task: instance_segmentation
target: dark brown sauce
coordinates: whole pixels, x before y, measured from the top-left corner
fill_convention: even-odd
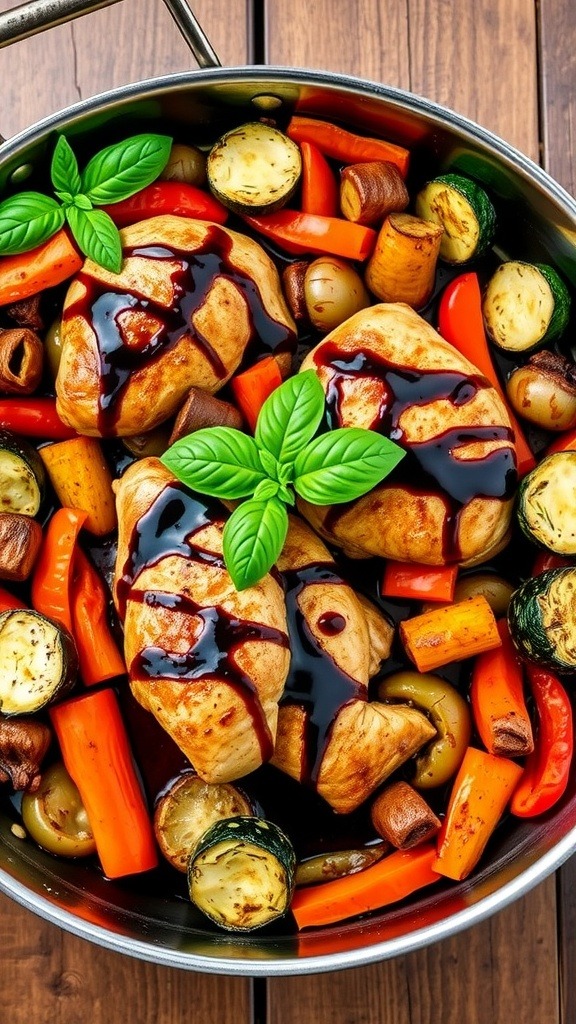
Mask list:
[[[129,544],[129,554],[118,586],[118,600],[123,614],[128,599],[155,607],[195,616],[202,623],[199,635],[184,653],[172,651],[160,646],[147,647],[137,653],[129,667],[129,678],[160,679],[185,682],[214,678],[226,680],[243,702],[257,735],[263,761],[269,760],[273,751],[273,739],[257,692],[251,680],[236,663],[235,655],[240,645],[249,641],[266,641],[288,648],[288,637],[284,632],[269,626],[237,618],[220,606],[203,606],[183,594],[139,589],[136,582],[143,571],[168,556],[177,554],[185,557],[223,567],[222,558],[193,544],[194,534],[209,522],[222,519],[222,510],[212,508],[193,495],[182,484],[168,484],[136,524]]]
[[[266,311],[258,288],[253,280],[234,266],[230,259],[232,241],[229,234],[213,225],[199,249],[192,254],[172,247],[154,246],[124,250],[124,257],[138,256],[148,259],[177,262],[177,268],[170,274],[174,291],[174,305],[168,310],[135,291],[116,290],[81,273],[78,278],[86,288],[86,295],[65,310],[64,319],[81,316],[94,331],[100,357],[100,386],[98,408],[98,427],[102,436],[113,435],[122,397],[134,373],[152,362],[187,333],[192,336],[211,366],[216,377],[223,380],[228,372],[214,348],[192,323],[193,314],[203,305],[216,277],[222,277],[231,282],[244,297],[249,310],[252,328],[252,342],[257,341],[259,350],[278,353],[295,349],[296,337],[291,330],[271,317]],[[124,313],[129,313],[131,344],[127,344],[122,322]],[[140,343],[134,343],[138,331],[138,314],[143,314]]]
[[[315,357],[316,365],[328,366],[333,372],[327,391],[327,415],[329,426],[334,427],[342,424],[342,406],[345,382],[352,380],[378,381],[380,385],[380,403],[371,428],[384,434],[407,451],[407,455],[387,481],[420,490],[441,493],[445,504],[445,525],[443,543],[443,554],[446,561],[458,560],[460,554],[456,540],[460,510],[477,496],[505,500],[513,496],[517,478],[514,449],[507,446],[496,449],[483,458],[458,459],[455,453],[460,447],[479,441],[493,440],[513,442],[513,432],[505,426],[463,426],[450,429],[422,443],[408,442],[399,422],[402,414],[407,408],[444,400],[459,408],[471,401],[479,390],[490,386],[489,380],[478,374],[467,374],[457,371],[425,371],[399,367],[374,354],[360,350],[353,354],[343,353],[337,346],[327,343],[321,347]],[[341,505],[331,508],[326,520],[326,527],[331,530],[350,505]]]
[[[339,613],[333,612],[324,612],[318,619],[316,624],[319,630],[326,636],[335,636],[340,634],[346,627],[346,618]]]
[[[317,783],[322,761],[334,722],[342,709],[352,701],[368,699],[365,688],[336,665],[334,661],[321,647],[299,606],[298,598],[307,585],[321,583],[346,584],[332,563],[314,563],[301,569],[283,571],[291,657],[290,668],[280,706],[290,704],[300,706],[305,710],[305,737],[302,754],[301,778],[304,783],[313,786]]]

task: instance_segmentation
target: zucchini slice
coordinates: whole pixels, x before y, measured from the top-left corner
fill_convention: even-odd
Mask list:
[[[34,447],[9,431],[2,429],[0,433],[0,512],[14,512],[33,517],[38,513],[45,491],[46,475],[40,455]]]
[[[0,709],[3,715],[16,715],[33,713],[67,692],[75,681],[78,669],[78,660],[74,640],[67,630],[39,613],[27,609],[6,611],[0,615]]]
[[[188,881],[191,900],[211,920],[224,928],[235,931],[247,931],[261,927],[282,916],[288,911],[294,887],[296,857],[292,845],[286,835],[272,822],[256,817],[237,816],[217,822],[209,828],[201,838],[189,862]]]
[[[415,206],[416,214],[423,219],[439,224],[444,231],[440,246],[440,258],[446,262],[455,265],[466,263],[486,251],[494,236],[496,220],[494,207],[486,192],[471,179],[450,173],[438,177],[427,183],[417,196]]]
[[[250,802],[234,785],[228,783],[216,784],[207,783],[192,772],[188,772],[175,779],[156,804],[154,816],[154,830],[159,847],[168,861],[179,871],[186,873],[189,858],[202,836],[211,825],[223,819],[239,816],[250,816],[253,812]]]
[[[518,490],[517,515],[520,526],[528,538],[546,549],[561,555],[576,555],[576,450],[550,454],[522,479]]]
[[[491,340],[500,348],[506,351],[517,353],[529,352],[544,344],[550,343],[564,332],[569,319],[571,300],[567,287],[553,268],[543,264],[532,264],[521,261],[506,261],[499,266],[488,283],[483,300],[483,312],[486,330]]]
[[[576,566],[548,570],[525,581],[512,595],[508,611],[508,620],[511,636],[521,655],[529,660],[558,673],[573,673],[576,669]]]
[[[258,122],[245,124],[232,130],[220,138],[209,153],[207,161],[207,174],[209,187],[215,196],[233,212],[255,214],[271,212],[279,209],[287,203],[297,188],[301,175],[302,165],[299,147],[283,133],[272,127]]]

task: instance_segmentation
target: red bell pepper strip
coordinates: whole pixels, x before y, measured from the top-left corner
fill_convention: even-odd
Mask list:
[[[309,142],[302,142],[300,146],[302,158],[301,200],[302,212],[332,217],[336,217],[339,212],[339,191],[335,176],[330,166],[318,148]]]
[[[509,759],[498,757],[478,749],[468,747],[452,788],[447,811],[438,838],[437,856],[431,867],[442,875],[457,881],[464,879],[477,864],[489,839],[500,819],[523,771],[522,767]]]
[[[81,678],[86,687],[126,674],[126,667],[113,636],[108,621],[108,598],[104,583],[100,575],[80,547],[76,546],[73,557],[73,578],[71,592],[72,631],[78,652]]]
[[[292,899],[291,909],[299,928],[324,925],[343,920],[399,901],[413,892],[438,880],[439,874],[432,868],[436,850],[428,843],[406,851],[395,851],[364,870],[321,884],[297,889]]]
[[[263,359],[231,379],[231,386],[237,405],[250,429],[254,432],[259,413],[265,401],[269,396],[282,382],[282,377],[277,363],[274,357],[270,356]]]
[[[75,247],[66,229],[61,229],[48,240],[32,250],[15,255],[0,257],[0,306],[15,303],[61,283],[76,273],[83,264],[84,260]]]
[[[524,676],[521,663],[511,638],[506,620],[497,622],[502,643],[499,648],[481,654],[475,659],[470,688],[470,699],[476,728],[484,745],[490,753],[502,756],[515,757],[530,754],[534,748],[532,727],[524,696]]]
[[[284,208],[274,213],[260,216],[243,215],[243,220],[255,230],[287,251],[294,254],[327,253],[354,260],[363,261],[370,255],[374,247],[377,235],[376,230],[338,218],[322,216]]]
[[[224,224],[228,218],[228,210],[215,198],[207,192],[193,185],[171,181],[152,183],[129,198],[103,207],[117,226],[121,228],[155,216],[168,214]]]
[[[553,552],[543,550],[537,554],[532,567],[532,576],[536,576],[550,569],[559,568],[565,568],[574,564],[574,560],[560,555]]]
[[[56,401],[52,398],[24,398],[12,399],[0,399],[0,427],[6,429],[23,436],[43,438],[54,440],[64,440],[79,436],[76,431],[64,423],[56,411]]]
[[[576,450],[576,429],[574,429],[560,434],[548,447],[546,451],[546,455],[561,452]]]
[[[382,596],[392,598],[404,598],[410,600],[449,602],[453,600],[458,570],[457,565],[443,566],[437,567],[423,564],[388,560],[385,565],[382,582],[381,591]]]
[[[375,161],[386,161],[396,165],[404,178],[407,174],[410,154],[405,148],[381,139],[360,136],[334,124],[313,118],[294,115],[288,125],[287,134],[294,141],[300,144],[304,142],[312,143],[327,156],[348,164]]]
[[[103,689],[70,700],[50,708],[50,718],[58,739],[66,769],[78,788],[91,826],[102,867],[108,878],[116,878],[153,869],[158,861],[152,825],[135,770],[127,736],[115,693],[110,689]]]
[[[568,783],[574,743],[571,704],[565,689],[553,674],[532,664],[527,664],[526,669],[538,715],[538,730],[534,752],[527,758],[523,775],[513,795],[510,809],[516,817],[530,817],[539,815],[550,809],[563,795]]]
[[[445,288],[440,301],[438,319],[438,330],[442,337],[451,344],[483,373],[496,389],[506,407],[514,433],[518,472],[521,477],[535,466],[535,459],[516,417],[510,409],[504,392],[500,384],[490,353],[483,323],[481,293],[478,278],[475,273],[470,272],[457,277]]]
[[[45,531],[43,541],[33,574],[31,584],[31,596],[33,609],[62,624],[73,634],[73,624],[71,604],[71,587],[73,575],[73,562],[77,537],[87,517],[86,511],[70,508],[60,508],[53,515]]]
[[[25,608],[26,606],[22,601],[3,588],[0,588],[0,613],[11,610],[19,610]]]

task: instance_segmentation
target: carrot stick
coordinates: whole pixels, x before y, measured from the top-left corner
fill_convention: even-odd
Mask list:
[[[53,515],[45,532],[42,545],[33,574],[31,588],[32,605],[35,610],[61,623],[73,634],[73,628],[70,598],[74,552],[77,538],[86,518],[86,512],[72,508],[60,508]]]
[[[282,377],[277,363],[274,357],[270,356],[263,359],[242,373],[232,378],[231,386],[237,405],[250,429],[254,432],[259,413],[265,401],[269,396],[282,382]]]
[[[500,646],[501,642],[493,612],[484,596],[477,596],[454,604],[430,610],[420,615],[407,619],[400,623],[400,636],[408,655],[420,672],[427,672],[454,661],[465,659]]]
[[[105,459],[98,439],[86,436],[80,436],[42,447],[39,452],[60,503],[64,506],[82,509],[87,512],[84,528],[96,536],[104,536],[114,530],[117,523],[114,494],[112,488],[112,475]]]
[[[308,142],[303,141],[300,145],[302,160],[302,168],[301,203],[303,212],[325,216],[336,217],[339,213],[339,190],[334,173],[323,155],[316,146]]]
[[[108,620],[108,602],[104,582],[83,551],[77,546],[75,550],[73,568],[74,575],[71,602],[73,633],[78,653],[81,677],[86,687],[126,674],[126,666],[111,632]]]
[[[351,875],[317,885],[297,889],[292,900],[291,909],[299,928],[324,925],[343,920],[397,902],[419,889],[436,881],[439,875],[432,867],[435,856],[434,845],[426,844],[407,851],[396,851],[370,867]]]
[[[0,258],[0,306],[17,302],[61,283],[76,273],[82,267],[83,259],[78,253],[65,229],[61,229],[51,238],[36,248],[27,252]]]
[[[501,620],[497,625],[502,644],[499,648],[480,654],[475,660],[471,682],[470,695],[475,724],[482,742],[490,753],[503,756],[516,757],[530,754],[535,749],[530,718],[524,698],[524,680],[522,666],[511,638],[506,620]]]
[[[150,870],[158,863],[153,830],[134,767],[127,737],[115,693],[110,689],[103,689],[68,701],[50,708],[50,717],[58,739],[66,768],[79,790],[94,836],[99,857],[105,874],[111,879]]]
[[[453,600],[458,570],[457,565],[434,567],[423,564],[388,560],[385,565],[381,589],[382,596],[393,598],[404,598],[411,600],[449,602]]]
[[[506,408],[514,432],[518,471],[521,477],[535,466],[535,459],[517,419],[510,408],[505,394],[501,386],[490,352],[483,323],[481,292],[477,274],[469,272],[458,277],[447,286],[440,301],[438,330],[441,335],[482,372],[496,389]]]
[[[438,853],[430,867],[442,875],[457,881],[464,879],[477,864],[523,772],[522,767],[510,760],[470,747],[466,752],[453,786],[446,815],[438,839]]]
[[[314,144],[327,156],[348,164],[375,161],[386,161],[396,165],[404,178],[407,174],[410,154],[408,150],[403,147],[378,138],[363,137],[334,124],[317,119],[295,115],[290,120],[287,130],[288,136],[297,143],[308,142]]]

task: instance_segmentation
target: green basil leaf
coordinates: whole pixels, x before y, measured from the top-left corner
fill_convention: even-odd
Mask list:
[[[226,523],[223,534],[223,551],[225,563],[235,586],[239,591],[254,585],[265,575],[278,559],[284,545],[288,528],[288,515],[284,505],[278,498],[274,497],[266,501],[248,500],[236,508]]]
[[[54,152],[51,164],[51,178],[54,189],[69,193],[73,196],[80,192],[81,186],[81,180],[77,160],[66,138],[61,135],[58,139]]]
[[[253,439],[240,431],[227,427],[212,427],[201,429],[179,440],[164,453],[161,460],[179,479],[192,489],[210,496],[231,500],[252,495],[260,483],[267,478],[261,464],[257,447]]]
[[[253,496],[255,500],[260,500],[265,501],[277,495],[280,489],[280,485],[277,481],[267,478],[259,482],[256,488]]]
[[[271,452],[280,463],[284,464],[293,462],[299,452],[314,436],[323,417],[325,405],[324,391],[314,370],[307,370],[290,378],[272,392],[263,405],[258,418],[255,434],[256,443]]]
[[[117,227],[104,211],[92,209],[88,210],[80,209],[75,206],[71,206],[66,209],[66,217],[78,246],[84,254],[105,269],[113,273],[119,273],[122,266],[122,250],[120,238]]]
[[[78,193],[73,197],[73,201],[72,205],[79,209],[84,210],[89,210],[93,209],[93,205],[89,198],[82,193]]]
[[[81,191],[96,205],[114,203],[128,198],[155,180],[163,170],[168,160],[173,139],[164,135],[142,134],[130,138],[106,148],[97,154],[90,160],[81,177]]]
[[[0,253],[10,255],[28,251],[41,244],[53,235],[63,225],[65,218],[64,210],[53,198],[34,192],[23,192],[6,199],[0,204]]]
[[[272,479],[278,479],[280,466],[274,456],[265,448],[258,448],[259,454],[262,467],[268,476]]]
[[[74,204],[74,197],[71,193],[66,191],[56,190],[55,194],[64,206],[69,206]]]
[[[380,434],[359,428],[340,428],[324,434],[313,440],[296,458],[294,488],[300,496],[313,504],[323,505],[350,501],[366,493],[384,479],[405,455],[404,450]]]

